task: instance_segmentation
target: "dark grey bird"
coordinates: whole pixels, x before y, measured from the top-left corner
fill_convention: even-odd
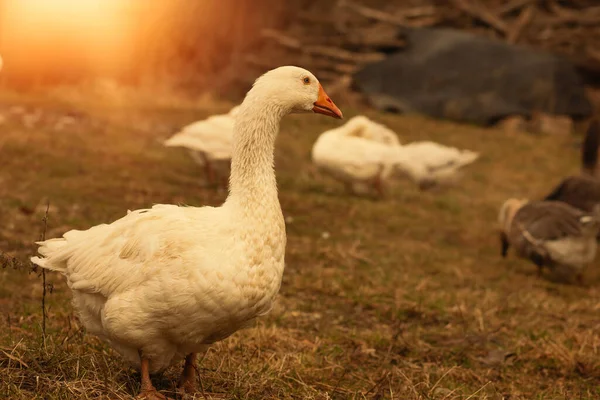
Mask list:
[[[580,176],[571,176],[566,178],[543,199],[546,201],[560,201],[568,204],[571,206],[586,212],[592,212],[595,206],[600,203],[600,180],[591,176],[582,175]]]
[[[499,221],[501,230],[502,256],[506,257],[509,247],[513,245],[518,256],[531,261],[538,267],[538,273],[541,274],[544,267],[563,276],[574,276],[578,282],[582,283],[584,268],[594,260],[597,250],[597,244],[596,237],[600,231],[600,207],[596,207],[593,213],[587,213],[561,202],[549,201],[530,202],[526,200],[510,199],[503,204],[499,214]]]
[[[600,141],[600,123],[595,119],[591,124],[586,134],[582,147],[582,174],[577,176],[570,176],[566,178],[555,187],[549,194],[543,198],[547,201],[560,201],[586,212],[592,212],[595,206],[600,203],[600,178],[596,176],[598,169],[598,148]]]

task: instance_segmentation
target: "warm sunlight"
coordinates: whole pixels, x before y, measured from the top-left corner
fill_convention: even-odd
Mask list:
[[[7,69],[16,64],[21,68],[34,69],[32,63],[48,62],[52,64],[57,61],[52,58],[68,58],[60,60],[61,63],[76,62],[90,63],[91,68],[104,70],[116,67],[125,50],[127,33],[126,8],[132,2],[125,0],[4,0],[0,32],[2,51],[6,62]]]
[[[25,86],[34,86],[109,78],[129,83],[155,79],[154,75],[159,74],[164,78],[179,80],[194,76],[203,81],[206,72],[219,70],[230,64],[227,55],[235,40],[240,41],[236,21],[243,17],[248,32],[259,32],[249,21],[255,21],[254,26],[259,26],[263,11],[254,8],[254,15],[241,11],[236,0],[5,0],[0,0],[0,53],[5,61],[0,81]]]

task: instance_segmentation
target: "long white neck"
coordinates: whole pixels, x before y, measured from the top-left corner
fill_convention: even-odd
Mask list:
[[[240,107],[235,119],[229,193],[227,203],[234,203],[248,210],[260,208],[273,207],[281,214],[281,211],[277,195],[277,189],[274,168],[274,147],[279,128],[280,120],[288,112],[284,108],[260,100],[259,96],[252,96],[250,92]]]

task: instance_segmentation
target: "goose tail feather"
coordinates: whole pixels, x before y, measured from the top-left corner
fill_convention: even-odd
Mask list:
[[[39,256],[30,257],[30,261],[34,264],[46,269],[63,273],[66,271],[66,263],[64,258],[56,255],[69,243],[65,237],[59,238],[51,239],[35,243],[40,246],[38,249]]]

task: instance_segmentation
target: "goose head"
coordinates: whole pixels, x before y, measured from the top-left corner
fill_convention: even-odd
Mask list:
[[[352,118],[345,124],[345,128],[344,133],[349,136],[363,137],[367,136],[365,131],[370,121],[367,117],[358,115]]]
[[[507,255],[510,245],[508,237],[513,219],[518,210],[524,206],[529,201],[526,199],[521,199],[511,198],[504,202],[501,208],[498,216],[499,232],[501,247],[501,255],[504,259]]]
[[[508,233],[513,219],[518,210],[525,205],[529,201],[526,199],[520,199],[512,198],[505,201],[502,206],[499,213],[498,218],[498,222],[500,226],[501,231]]]
[[[269,103],[278,106],[285,113],[299,113],[312,112],[321,114],[340,119],[342,118],[342,113],[329,97],[326,93],[316,77],[310,71],[294,66],[284,66],[269,71],[256,80],[249,94],[259,94],[268,99]]]
[[[236,106],[235,106],[228,112],[228,116],[233,117],[234,117],[238,114],[240,106],[238,105]]]

